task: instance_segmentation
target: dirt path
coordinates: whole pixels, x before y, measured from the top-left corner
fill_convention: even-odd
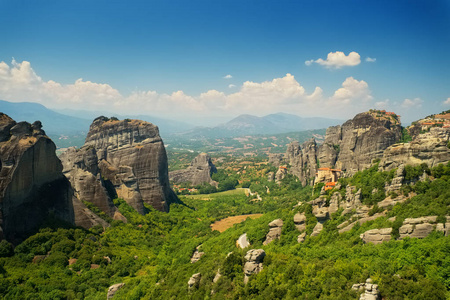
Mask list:
[[[211,229],[214,230],[218,230],[219,232],[223,232],[227,229],[231,227],[235,224],[245,221],[248,218],[256,219],[262,216],[262,214],[250,214],[248,215],[240,215],[236,216],[228,217],[219,221],[217,221],[212,224],[211,225]]]

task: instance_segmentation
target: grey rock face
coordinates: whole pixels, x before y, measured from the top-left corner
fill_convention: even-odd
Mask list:
[[[5,238],[14,243],[24,237],[30,230],[34,229],[52,213],[58,218],[73,224],[75,219],[72,201],[73,192],[68,181],[62,173],[62,164],[55,154],[56,146],[39,127],[40,122],[35,122],[33,126],[26,122],[17,123],[4,114],[0,114],[0,223],[1,227],[0,234],[0,239]]]
[[[118,290],[124,286],[126,284],[122,283],[118,283],[113,285],[108,288],[107,299],[112,299]]]
[[[191,290],[198,287],[200,283],[201,277],[201,273],[197,273],[192,275],[188,282],[188,289]]]
[[[267,245],[276,239],[280,239],[283,223],[282,219],[277,219],[268,224],[270,228],[266,236],[266,240],[264,241],[263,245]]]
[[[281,154],[269,154],[268,157],[268,162],[276,167],[279,167],[281,164],[283,159],[283,155]]]
[[[436,216],[428,216],[430,217],[410,218],[406,218],[402,225],[399,229],[400,239],[407,237],[416,238],[424,238],[430,234],[434,230],[435,226],[431,223],[435,223],[437,218]]]
[[[287,162],[291,165],[291,173],[299,178],[304,185],[310,183],[309,178],[314,177],[318,167],[336,168],[347,172],[347,174],[351,174],[369,167],[374,159],[378,159],[382,158],[384,150],[398,141],[401,137],[401,126],[387,118],[378,118],[368,112],[356,115],[353,119],[346,122],[341,126],[334,126],[327,129],[325,141],[318,147],[314,139],[306,142],[301,146],[296,142],[289,144],[285,156]]]
[[[264,250],[260,249],[252,249],[247,252],[245,256],[246,263],[244,265],[244,282],[245,284],[249,281],[249,276],[259,273],[263,268],[263,261],[266,254]]]
[[[138,120],[110,120],[104,117],[99,117],[92,122],[85,143],[85,147],[92,147],[96,153],[101,176],[109,183],[117,196],[123,199],[140,213],[144,213],[144,202],[158,210],[168,211],[170,203],[177,201],[177,197],[169,186],[167,158],[165,149],[157,127],[150,123]]]
[[[241,248],[242,249],[243,249],[250,246],[250,242],[248,241],[247,234],[245,233],[241,235],[236,242],[236,246]]]
[[[380,298],[380,293],[378,289],[378,285],[377,284],[373,284],[371,279],[369,278],[368,277],[364,286],[365,292],[360,296],[360,300],[379,300]]]
[[[126,221],[126,218],[117,210],[112,201],[105,186],[105,184],[101,176],[95,149],[92,147],[84,147],[80,149],[70,148],[60,156],[64,168],[63,172],[70,182],[75,192],[75,196],[80,200],[89,202],[93,204],[112,218]],[[89,228],[87,223],[78,220],[78,225]]]
[[[392,228],[383,228],[381,229],[375,229],[369,230],[365,232],[360,236],[364,243],[380,244],[380,243],[391,240],[391,236]]]
[[[170,180],[176,183],[190,182],[194,186],[199,184],[206,183],[214,184],[215,183],[211,178],[211,174],[218,172],[211,160],[211,157],[205,153],[201,153],[192,161],[190,166],[187,169],[174,171],[170,172],[169,175]]]
[[[306,228],[306,217],[304,213],[300,214],[301,213],[298,213],[294,215],[294,223],[298,231],[304,231]]]
[[[196,247],[196,249],[193,254],[191,258],[191,263],[195,263],[200,260],[200,259],[204,254],[204,252],[201,252],[200,249],[201,245],[200,245]]]

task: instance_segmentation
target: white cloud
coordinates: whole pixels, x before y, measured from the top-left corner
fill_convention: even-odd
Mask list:
[[[237,86],[233,84],[229,84],[228,88],[229,87],[230,88],[234,88]]]
[[[419,98],[415,98],[413,99],[406,99],[402,102],[401,106],[408,109],[411,108],[418,108],[422,107],[423,100],[422,100]]]
[[[309,92],[289,73],[282,77],[262,82],[245,81],[241,86],[228,85],[235,91],[228,94],[215,90],[209,90],[199,95],[189,95],[180,90],[170,93],[159,93],[155,91],[135,91],[128,95],[123,95],[116,89],[105,83],[97,83],[80,78],[71,84],[62,84],[53,80],[45,81],[35,73],[29,62],[24,61],[20,63],[14,61],[9,65],[4,62],[0,62],[0,99],[11,101],[32,101],[39,102],[51,108],[64,108],[98,110],[105,110],[121,114],[140,114],[159,115],[163,117],[197,121],[203,117],[217,118],[226,116],[230,117],[245,113],[259,115],[269,114],[278,111],[290,112],[294,114],[315,116],[324,115],[335,117],[351,117],[353,113],[360,112],[369,108],[372,97],[367,83],[363,80],[359,81],[349,76],[339,89],[330,97],[324,95],[324,91],[319,87],[315,87],[313,91]]]
[[[388,99],[383,100],[385,101],[380,101],[375,103],[375,108],[380,109],[385,109],[389,106],[390,102],[390,100]]]
[[[233,76],[229,74],[223,77],[225,79],[229,79],[233,78]]]
[[[341,103],[348,104],[354,100],[357,100],[366,102],[372,100],[373,98],[370,93],[368,85],[364,80],[358,81],[352,77],[348,77],[343,83],[341,88],[335,91],[334,95],[329,99],[332,101],[337,103]]]
[[[376,58],[372,58],[368,57],[364,60],[367,62],[376,62]]]
[[[332,52],[328,53],[326,60],[320,58],[316,60],[308,60],[304,62],[308,66],[313,65],[311,64],[316,63],[326,67],[327,68],[333,68],[338,69],[345,66],[354,66],[359,65],[361,61],[360,56],[357,52],[351,52],[346,56],[342,51]]]
[[[450,97],[448,98],[444,101],[443,100],[443,105],[450,105]]]

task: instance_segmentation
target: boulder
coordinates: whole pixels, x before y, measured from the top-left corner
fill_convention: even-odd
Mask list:
[[[196,273],[191,276],[188,282],[188,289],[191,290],[198,287],[200,283],[201,277],[201,273]]]
[[[365,292],[360,296],[360,300],[379,300],[380,298],[380,293],[378,289],[378,285],[377,284],[373,284],[371,279],[369,278],[368,277],[364,286]]]
[[[246,261],[244,265],[244,282],[246,285],[251,275],[259,273],[263,268],[263,261],[266,254],[264,250],[262,249],[252,249],[247,252],[245,256]]]
[[[118,290],[122,288],[125,284],[123,283],[118,283],[113,285],[108,288],[107,297],[107,299],[112,299]]]
[[[435,224],[431,224],[436,222],[437,218],[436,216],[427,216],[429,217],[411,218],[406,218],[399,230],[400,235],[399,239],[402,239],[406,237],[415,238],[424,238],[428,236],[435,228]]]
[[[245,233],[241,235],[236,242],[237,247],[240,247],[242,249],[246,248],[250,246],[250,244],[248,240],[247,235],[246,233]]]
[[[303,243],[306,237],[306,232],[301,233],[298,237],[297,240],[298,243]]]
[[[364,242],[365,243],[379,244],[386,241],[390,241],[391,240],[391,236],[392,228],[383,228],[381,229],[375,229],[369,230],[360,235],[360,237]]]
[[[318,221],[314,228],[312,233],[311,234],[312,238],[314,236],[320,235],[319,234],[323,229],[323,224],[319,222]]]
[[[204,252],[200,252],[199,250],[201,246],[202,245],[200,245],[196,247],[196,249],[193,254],[191,258],[191,263],[194,263],[200,260],[200,259],[204,254]]]
[[[300,214],[301,213],[298,213],[294,215],[294,222],[295,226],[299,232],[304,231],[306,228],[306,217],[304,213]]]
[[[283,223],[282,219],[277,219],[268,224],[270,228],[266,236],[266,240],[264,241],[263,245],[267,245],[276,239],[280,239],[282,230]]]

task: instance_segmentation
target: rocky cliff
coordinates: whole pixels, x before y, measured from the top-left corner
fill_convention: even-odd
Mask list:
[[[72,191],[69,183],[62,173],[62,165],[55,153],[56,146],[45,134],[39,121],[33,123],[21,122],[17,123],[5,114],[0,113],[0,230],[0,238],[5,238],[13,242],[22,238],[30,231],[34,229],[51,215],[71,223],[75,223],[75,216],[72,201]]]
[[[211,157],[205,153],[201,153],[192,161],[189,167],[183,170],[179,170],[170,172],[169,175],[170,180],[175,183],[190,182],[193,186],[198,185],[204,183],[208,183],[212,184],[216,183],[211,179],[211,174],[218,172],[211,160]]]
[[[450,150],[449,148],[450,128],[434,127],[429,129],[429,132],[414,135],[414,139],[408,143],[396,144],[392,145],[386,149],[380,162],[379,167],[382,170],[389,170],[400,167],[402,165],[417,165],[425,163],[431,168],[441,163],[445,163],[450,161]]]
[[[106,213],[120,219],[111,203],[110,198],[116,196],[123,199],[141,214],[145,213],[144,202],[157,210],[168,211],[170,203],[177,201],[177,197],[169,186],[167,157],[163,142],[159,134],[158,127],[150,123],[138,120],[125,120],[109,119],[105,117],[98,117],[91,125],[85,143],[81,150],[66,154],[62,157],[65,166],[68,166],[66,174],[72,181],[80,196],[86,195],[85,201],[91,201]],[[75,166],[80,171],[70,172],[70,165]],[[92,180],[94,184],[84,184],[85,179]]]
[[[384,150],[400,140],[402,131],[398,117],[394,114],[384,114],[379,111],[371,111],[356,115],[353,119],[349,120],[340,126],[329,127],[326,132],[326,137],[324,143],[319,147],[314,139],[309,140],[300,146],[297,141],[288,145],[287,151],[285,157],[287,161],[291,166],[291,173],[299,177],[303,184],[310,183],[316,172],[319,167],[334,168],[341,169],[349,174],[351,174],[369,167],[374,159],[378,159],[382,158]]]

